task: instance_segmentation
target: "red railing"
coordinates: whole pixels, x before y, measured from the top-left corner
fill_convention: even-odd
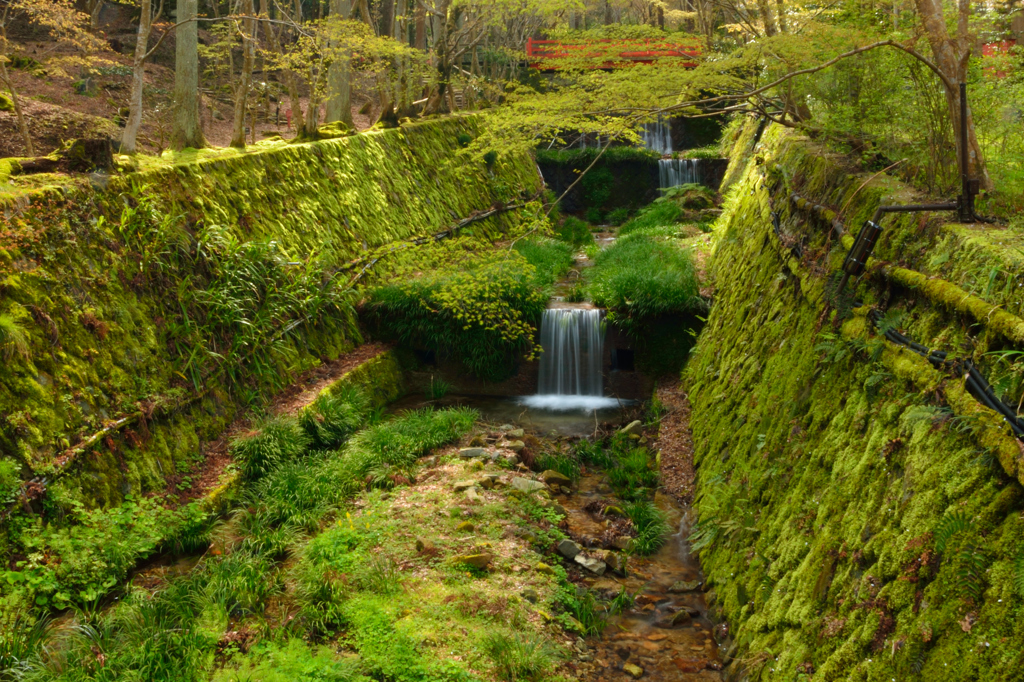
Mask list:
[[[566,66],[552,61],[572,58],[603,59],[603,61],[594,63],[590,68],[615,68],[640,63],[649,64],[661,59],[688,59],[676,65],[691,68],[698,64],[694,59],[702,53],[698,44],[689,45],[651,40],[619,40],[607,39],[577,42],[557,40],[537,40],[530,38],[527,43],[527,60],[532,68],[553,69]]]

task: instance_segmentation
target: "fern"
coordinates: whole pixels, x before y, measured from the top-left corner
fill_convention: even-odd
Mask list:
[[[1024,598],[1024,550],[1022,550],[1016,557],[1014,561],[1014,572],[1013,576],[1014,586],[1019,596]]]
[[[935,547],[938,552],[944,552],[950,540],[959,533],[970,529],[972,523],[968,516],[962,512],[955,511],[942,518],[934,531],[935,543]]]
[[[13,315],[5,314],[0,316],[0,358],[6,361],[11,361],[17,357],[25,359],[29,358],[29,337],[17,319]]]
[[[963,599],[972,601],[976,604],[980,604],[984,595],[985,579],[985,572],[987,565],[987,558],[975,546],[968,546],[961,551],[958,558],[959,565],[956,576],[956,583],[957,591]]]

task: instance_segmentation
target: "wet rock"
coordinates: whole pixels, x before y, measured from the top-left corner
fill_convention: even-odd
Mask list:
[[[685,610],[681,610],[672,616],[670,623],[673,627],[687,624],[687,623],[691,622],[691,617],[689,613]]]
[[[470,522],[466,521],[461,523],[457,526],[456,530],[460,532],[472,532],[475,530],[475,526]]]
[[[558,553],[567,559],[573,560],[582,550],[580,545],[570,540],[566,539],[559,542],[556,549]]]
[[[624,576],[627,571],[627,560],[625,556],[608,550],[603,550],[595,552],[595,556],[604,562],[614,572]]]
[[[481,569],[487,568],[493,558],[489,553],[480,553],[482,554],[460,555],[453,558],[453,562],[459,564],[463,564]]]
[[[487,453],[486,449],[482,447],[468,447],[459,449],[459,457],[465,459],[470,459],[484,457]]]
[[[422,553],[426,551],[433,551],[436,547],[430,541],[420,538],[416,538],[415,543],[415,548],[418,553]]]
[[[554,575],[554,571],[551,566],[543,562],[539,562],[535,565],[534,569],[536,572],[547,575]]]
[[[540,491],[545,488],[544,484],[528,479],[521,477],[514,477],[511,484],[513,488],[524,493],[530,493]]]
[[[520,594],[524,599],[532,604],[536,604],[539,599],[538,592],[533,587],[524,588]]]
[[[629,663],[625,663],[623,666],[623,671],[628,675],[634,679],[638,679],[643,676],[644,672],[643,668],[633,664]]]
[[[508,437],[514,439],[522,439],[526,433],[524,431],[521,427],[516,429],[510,430],[507,434]]]
[[[625,536],[619,536],[612,539],[611,543],[612,547],[621,551],[625,551],[629,549],[632,545],[632,538]]]
[[[471,472],[480,471],[483,469],[484,465],[482,461],[478,459],[471,462],[467,468],[467,470]]]
[[[521,452],[525,447],[525,443],[520,440],[513,440],[502,447],[517,453]]]
[[[604,561],[581,554],[575,556],[573,560],[587,570],[599,576],[604,574],[607,567]]]
[[[697,579],[692,581],[677,581],[669,588],[668,592],[673,593],[681,593],[692,592],[698,590],[701,584]]]
[[[519,459],[517,455],[513,454],[506,454],[501,456],[509,466],[515,466],[519,463]]]
[[[612,599],[620,593],[621,587],[618,583],[610,579],[602,579],[597,581],[591,586],[591,590],[601,599]]]
[[[476,480],[476,484],[480,487],[489,490],[494,487],[495,480],[486,475]]]
[[[539,475],[540,480],[549,485],[571,487],[572,481],[569,477],[559,472],[552,470],[546,470]]]
[[[642,422],[639,420],[635,420],[629,424],[621,429],[620,429],[619,433],[630,436],[635,435],[639,436],[642,430]]]

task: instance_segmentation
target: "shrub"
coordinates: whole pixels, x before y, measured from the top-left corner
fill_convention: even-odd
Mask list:
[[[265,475],[287,461],[296,459],[304,453],[311,443],[310,437],[300,426],[298,420],[288,417],[278,417],[265,422],[254,432],[235,439],[230,446],[230,453],[237,462],[245,476],[251,479],[255,479]]]
[[[588,224],[572,216],[567,216],[556,230],[556,234],[559,239],[578,248],[583,247],[595,241]]]
[[[464,271],[453,273],[439,272],[407,282],[375,288],[370,293],[365,310],[370,322],[385,337],[418,347],[437,349],[439,357],[457,358],[473,375],[488,381],[500,381],[514,373],[518,354],[534,354],[536,327],[547,302],[546,294],[535,287],[536,270],[519,253],[505,253],[479,261]]]
[[[613,440],[613,455],[616,463],[608,472],[609,481],[620,497],[629,500],[637,500],[645,498],[648,492],[656,488],[659,482],[658,472],[651,467],[649,454],[646,448],[634,446],[629,439],[618,437]]]
[[[701,309],[703,302],[699,295],[697,276],[691,255],[672,242],[642,232],[622,237],[598,255],[594,266],[587,271],[587,292],[596,305],[612,310],[611,321],[634,333],[642,320],[659,315],[688,312]]]
[[[630,209],[626,207],[619,207],[609,212],[606,219],[609,224],[613,226],[619,226],[623,224],[628,220],[631,213]]]
[[[299,415],[299,424],[310,439],[313,445],[319,448],[333,448],[339,446],[365,422],[370,406],[370,402],[365,393],[357,387],[344,386],[333,394],[322,394]]]
[[[605,214],[602,209],[595,207],[589,207],[585,213],[586,220],[591,224],[598,225],[604,223]]]

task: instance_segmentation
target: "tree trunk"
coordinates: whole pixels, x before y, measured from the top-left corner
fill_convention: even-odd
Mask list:
[[[304,120],[297,80],[295,73],[291,70],[285,69],[283,73],[284,82],[288,92],[291,105],[293,122],[297,131],[304,127]],[[279,54],[283,54],[283,49],[274,28],[274,24],[269,20],[269,13],[265,12],[269,0],[261,0],[261,13],[265,18],[264,28],[268,43],[272,49]]]
[[[343,57],[336,57],[328,69],[327,82],[326,123],[341,121],[350,127],[354,125],[351,110],[351,69],[350,58],[347,51]],[[351,11],[351,0],[331,0],[330,10],[332,15],[347,19]]]
[[[427,49],[426,30],[426,11],[424,6],[419,2],[417,2],[415,13],[415,36],[414,47],[424,51]]]
[[[381,36],[391,37],[394,35],[395,7],[395,0],[382,0],[381,6],[382,10],[382,17],[379,32]]]
[[[776,27],[771,12],[768,0],[758,0],[758,10],[764,26],[764,31],[767,36],[774,36],[777,32]]]
[[[144,79],[144,69],[152,21],[151,0],[141,0],[141,13],[134,58],[132,86],[129,104],[129,116],[122,136],[121,153],[131,154],[136,152],[137,138],[142,122]]]
[[[13,84],[10,80],[8,71],[6,65],[6,61],[0,58],[0,79],[7,88],[12,100],[19,126],[19,130],[26,148],[26,156],[35,156],[34,147],[30,133],[20,102],[17,92]]]
[[[776,5],[778,27],[779,33],[787,33],[787,25],[785,17],[785,13],[784,0],[777,0]]]
[[[612,13],[611,0],[605,0],[604,15],[604,19],[603,21],[604,25],[609,25],[613,23],[613,17]]]
[[[949,37],[941,0],[915,0],[921,22],[933,53],[935,65],[943,74],[948,82],[944,86],[948,110],[953,126],[959,160],[960,156],[960,135],[961,125],[966,125],[968,141],[968,172],[971,177],[978,179],[983,188],[992,189],[992,183],[976,135],[972,112],[968,106],[966,121],[960,122],[959,84],[966,81],[967,69],[973,46],[973,39],[969,32],[968,21],[970,13],[969,0],[959,0],[957,38]]]
[[[254,11],[254,5],[253,0],[244,0],[243,7],[243,13],[247,16],[243,21],[243,60],[241,77],[236,93],[234,109],[233,134],[230,144],[232,147],[245,148],[245,119],[248,95],[251,85],[254,57],[255,30],[256,22],[253,17]]]
[[[171,142],[173,149],[193,148],[198,149],[206,146],[200,118],[199,68],[198,53],[198,22],[194,20],[197,14],[197,0],[178,0],[177,22],[193,20],[181,25],[176,30],[175,39],[176,47],[174,101],[174,117]]]

